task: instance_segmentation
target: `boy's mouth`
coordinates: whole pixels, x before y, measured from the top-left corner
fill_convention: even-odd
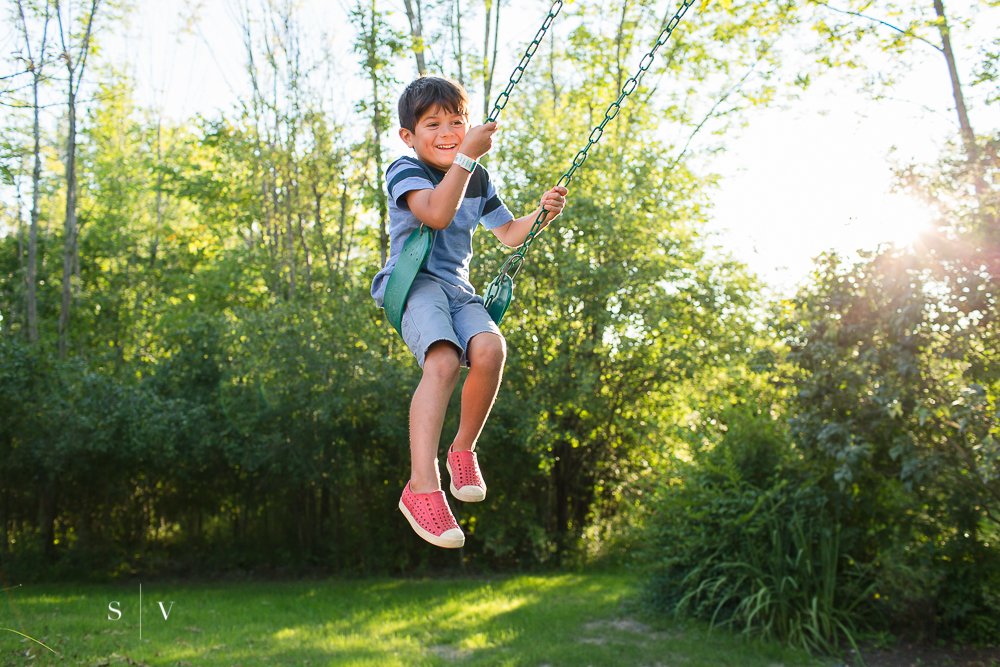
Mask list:
[[[441,145],[436,146],[437,149],[442,150],[451,150],[457,147],[458,143],[453,143],[449,144]]]

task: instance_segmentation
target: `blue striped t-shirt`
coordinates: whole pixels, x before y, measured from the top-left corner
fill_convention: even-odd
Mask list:
[[[469,280],[469,266],[472,255],[472,237],[478,223],[490,231],[515,219],[500,199],[486,170],[480,165],[473,172],[456,216],[447,228],[435,231],[434,242],[427,262],[423,270],[471,293],[476,293]],[[370,292],[381,308],[388,278],[408,237],[421,223],[406,205],[405,194],[417,190],[432,189],[440,183],[446,172],[436,169],[412,157],[404,156],[391,163],[386,173],[389,209],[389,225],[390,247],[386,265],[374,278]]]

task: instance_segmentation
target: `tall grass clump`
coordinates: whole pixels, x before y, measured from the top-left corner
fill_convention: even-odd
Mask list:
[[[727,627],[747,635],[800,647],[814,653],[835,654],[845,645],[855,645],[865,606],[872,595],[870,571],[851,557],[838,517],[836,490],[825,489],[789,441],[781,424],[752,404],[725,409],[719,420],[725,427],[717,443],[694,448],[690,460],[675,459],[671,476],[658,490],[647,525],[647,552],[651,569],[648,593],[654,606],[667,613],[707,620],[714,626]]]

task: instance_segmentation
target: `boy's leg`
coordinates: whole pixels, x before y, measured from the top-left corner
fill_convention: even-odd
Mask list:
[[[498,392],[506,356],[506,346],[503,337],[491,332],[483,332],[472,337],[469,341],[466,353],[470,367],[463,389],[460,426],[452,447],[454,451],[468,451],[473,449],[491,410]]]
[[[411,471],[410,490],[415,493],[427,493],[441,488],[437,460],[440,437],[447,406],[459,376],[459,351],[449,341],[438,341],[429,348],[425,356],[422,378],[413,396],[410,411]]]

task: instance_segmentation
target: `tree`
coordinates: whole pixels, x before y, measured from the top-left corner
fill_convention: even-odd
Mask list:
[[[873,39],[876,47],[893,56],[898,66],[912,62],[915,54],[909,49],[918,43],[932,48],[941,55],[947,68],[955,113],[969,168],[978,175],[974,181],[974,187],[981,196],[988,196],[991,189],[981,173],[988,168],[984,160],[996,163],[996,157],[981,154],[981,140],[972,127],[955,55],[953,25],[949,20],[943,0],[933,0],[928,4],[916,4],[901,10],[893,6],[867,3],[863,7],[847,10],[836,8],[818,0],[810,0],[815,4],[838,14],[853,17],[845,23],[828,22],[821,17],[815,24],[824,41],[818,48],[825,68],[843,65],[858,66],[863,64],[859,54],[869,38]],[[990,72],[991,53],[983,48],[980,73]],[[849,55],[848,60],[842,60],[833,54],[839,49]],[[989,75],[977,77],[976,83],[989,82]],[[985,1],[977,5],[989,5]],[[891,83],[891,77],[883,77]]]
[[[42,33],[39,42],[37,58],[33,55],[31,45],[32,40],[28,23],[24,0],[18,0],[18,16],[27,56],[27,68],[32,78],[32,106],[33,116],[32,135],[33,141],[32,204],[27,259],[27,315],[28,337],[31,342],[38,342],[37,287],[38,231],[41,197],[40,185],[41,171],[41,151],[39,91],[44,78],[49,23],[51,16],[52,4],[51,0],[45,0]],[[29,12],[38,8],[30,7]]]
[[[65,358],[67,352],[72,293],[72,276],[74,265],[78,265],[77,181],[76,157],[77,151],[77,97],[84,78],[87,60],[92,50],[92,32],[100,0],[91,0],[89,7],[80,20],[83,25],[83,35],[74,33],[73,0],[67,2],[65,22],[60,0],[53,0],[56,17],[58,21],[62,51],[61,56],[66,68],[67,129],[65,166],[66,178],[66,210],[64,224],[64,240],[61,306],[59,324],[59,358]]]
[[[499,29],[499,17],[502,0],[484,0],[485,12],[485,24],[482,63],[483,97],[484,111],[483,115],[484,119],[488,116],[491,103],[491,92],[498,51]],[[491,19],[493,30],[493,51],[491,57],[490,50]],[[495,11],[493,8],[495,3]]]
[[[388,256],[389,245],[388,224],[388,205],[384,189],[382,145],[383,135],[389,122],[388,87],[394,82],[390,68],[404,47],[401,37],[386,21],[384,13],[377,10],[376,1],[371,0],[369,5],[358,3],[352,13],[352,20],[358,28],[358,36],[355,42],[355,51],[362,56],[361,65],[370,83],[372,96],[369,101],[360,102],[358,107],[371,113],[371,137],[368,150],[374,163],[374,175],[369,181],[377,207],[380,233],[379,242],[381,266],[384,266]]]
[[[408,20],[410,25],[412,50],[416,61],[418,75],[423,76],[426,72],[424,52],[425,51],[423,33],[422,0],[404,0]]]
[[[450,8],[448,24],[449,24],[451,48],[453,57],[457,70],[457,80],[461,86],[465,86],[464,75],[464,63],[463,44],[462,40],[463,34],[461,25],[462,13],[462,7],[461,0],[453,0]]]

